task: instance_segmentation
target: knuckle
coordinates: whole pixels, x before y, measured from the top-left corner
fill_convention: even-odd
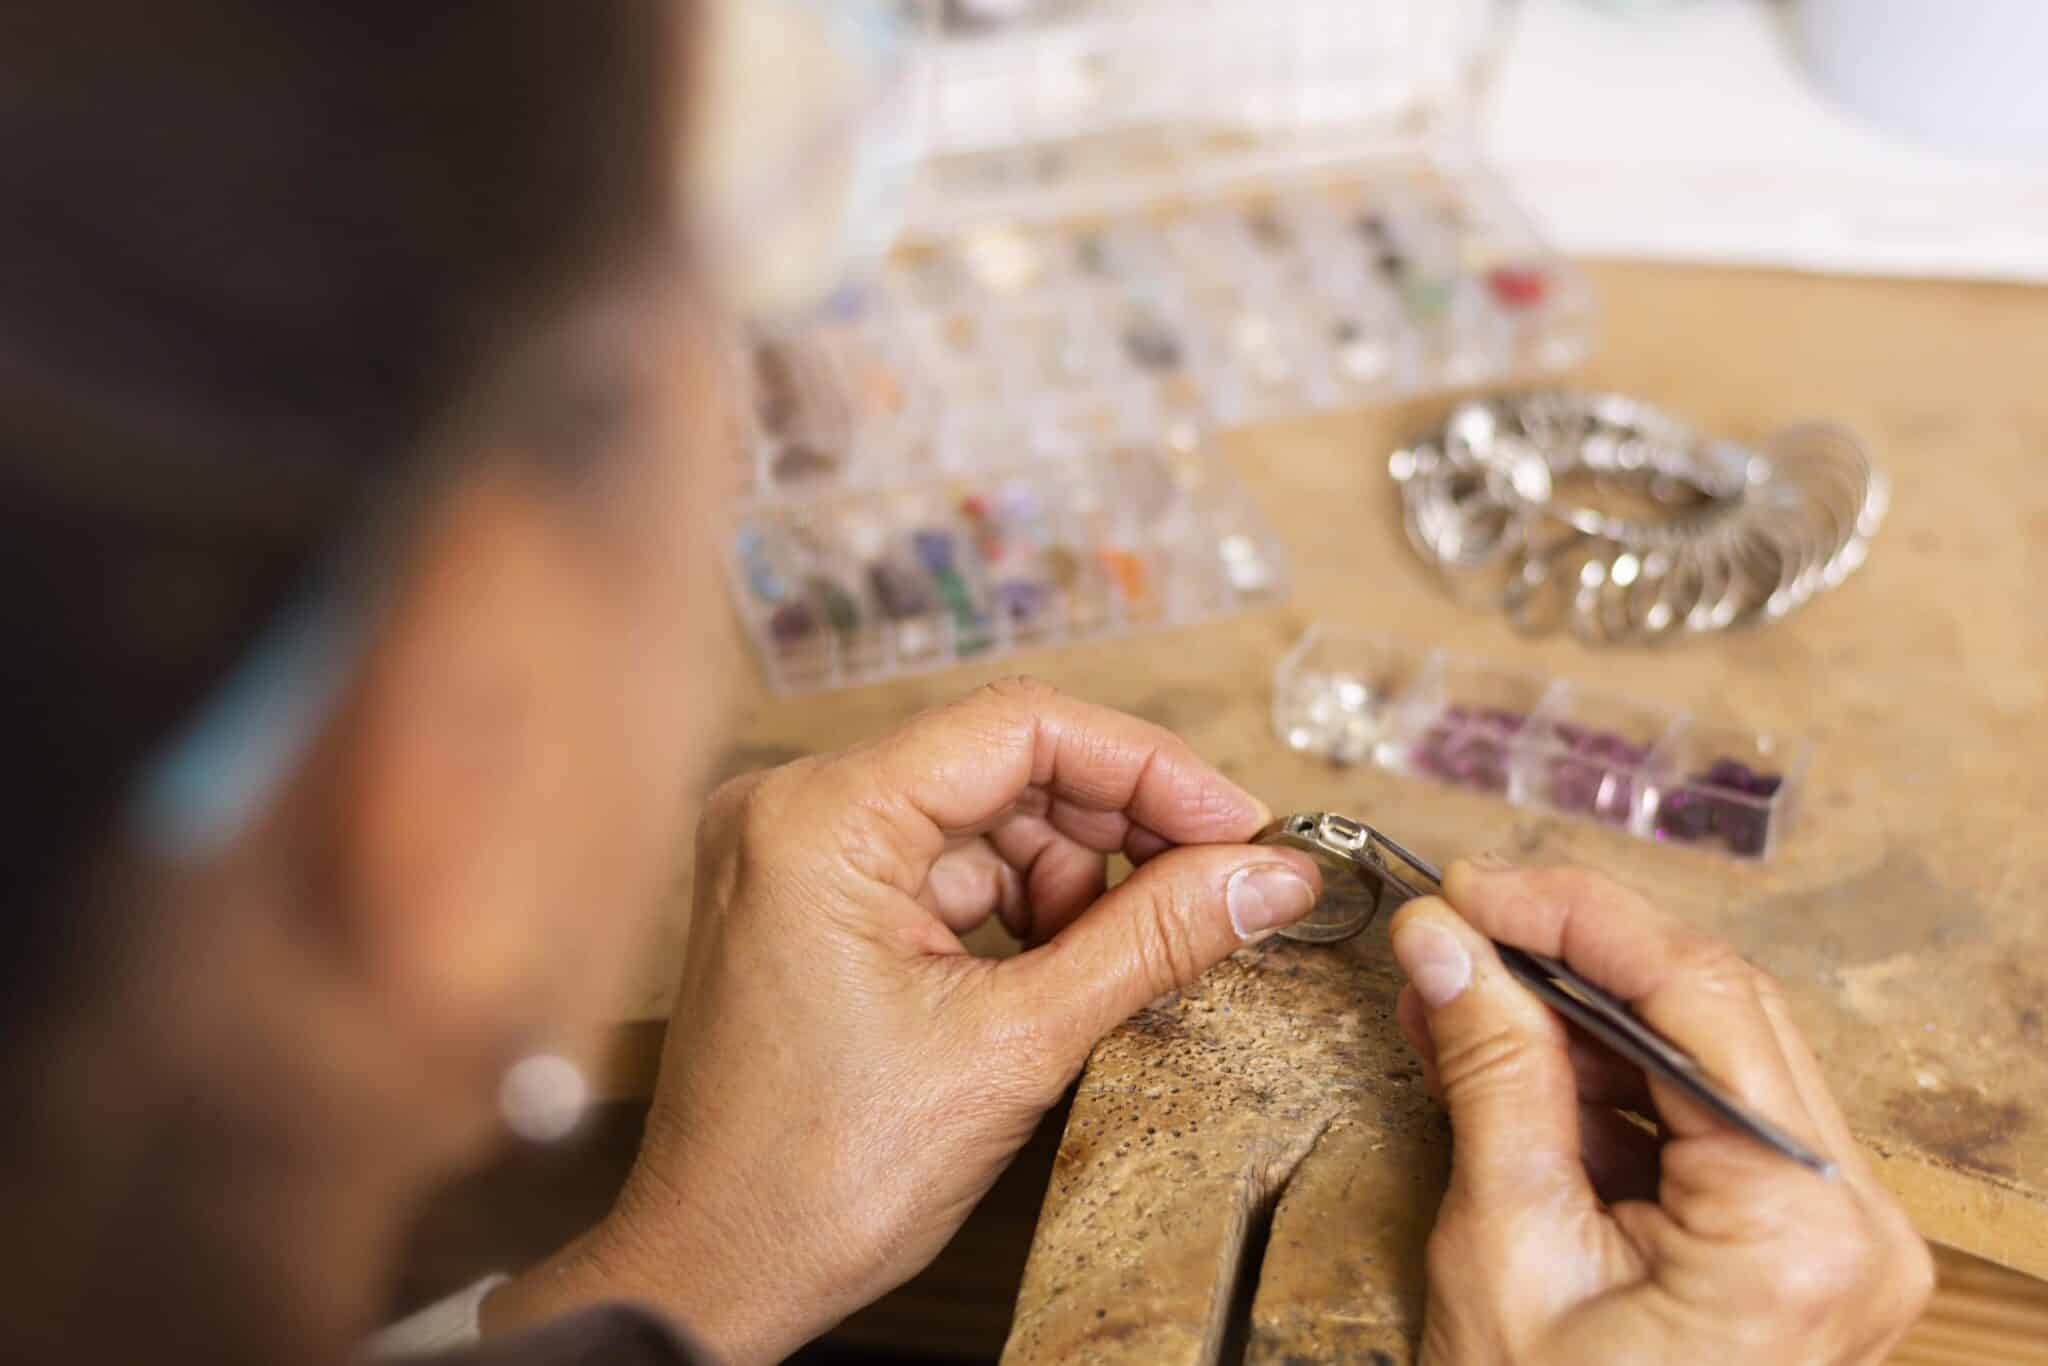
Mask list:
[[[1925,1309],[1936,1288],[1937,1278],[1935,1264],[1928,1245],[1913,1228],[1902,1210],[1893,1204],[1879,1213],[1880,1235],[1884,1245],[1880,1254],[1888,1300],[1901,1323],[1911,1322]]]
[[[1020,673],[993,680],[971,695],[1026,710],[1034,711],[1059,696],[1058,689],[1032,675]]]
[[[1754,994],[1757,990],[1757,971],[1727,943],[1691,930],[1679,931],[1674,940],[1673,959],[1690,983],[1702,991],[1719,997],[1740,998]]]
[[[739,794],[734,814],[742,830],[751,834],[774,826],[785,804],[788,778],[786,770],[770,770],[753,776],[757,779]]]
[[[933,741],[943,739],[942,748],[954,754],[1010,753],[1031,735],[1038,718],[1056,694],[1049,686],[1023,675],[992,681],[947,703],[913,716],[875,746],[900,757],[906,744],[929,751]]]
[[[706,806],[705,837],[736,851],[743,860],[775,858],[798,824],[792,813],[801,793],[824,771],[825,758],[812,757],[733,778],[714,791]]]
[[[1579,902],[1605,899],[1619,890],[1618,886],[1604,874],[1582,866],[1564,865],[1538,870],[1534,879],[1545,894],[1552,899],[1567,902]]]
[[[1174,794],[1175,816],[1189,828],[1206,830],[1219,828],[1229,821],[1243,818],[1246,807],[1245,801],[1234,786],[1222,781],[1202,781],[1179,785]],[[1169,737],[1159,748],[1182,761],[1193,771],[1207,770],[1208,765],[1199,760],[1192,749],[1177,738]]]
[[[1081,759],[1083,768],[1115,768],[1126,756],[1130,747],[1126,737],[1105,729],[1091,727],[1075,731],[1062,737],[1064,747]]]
[[[1747,970],[1750,984],[1766,1011],[1782,1019],[1789,1019],[1789,998],[1780,979],[1745,959],[1739,959]]]
[[[1444,1038],[1441,1031],[1436,1038],[1436,1063],[1446,1102],[1454,1108],[1474,1098],[1521,1089],[1529,1084],[1536,1059],[1535,1043],[1510,1026],[1494,1025],[1464,1037]]]
[[[912,872],[905,854],[904,822],[893,808],[851,795],[839,808],[850,816],[830,823],[824,842],[811,844],[812,848],[828,850],[837,857],[835,866],[846,871],[864,883],[892,885],[914,893]],[[817,826],[808,827],[807,842],[820,840]]]
[[[1425,1272],[1430,1282],[1440,1285],[1452,1284],[1469,1274],[1474,1261],[1471,1240],[1466,1230],[1466,1220],[1447,1202],[1428,1238],[1425,1247]]]
[[[718,820],[731,821],[742,811],[752,792],[767,776],[767,770],[757,770],[728,779],[716,786],[706,798],[704,812],[706,821]]]
[[[759,791],[768,782],[770,771],[763,770],[744,774],[721,783],[706,799],[699,826],[699,850],[709,851],[730,846],[738,841],[750,822],[756,819],[754,813],[760,800]]]
[[[1132,956],[1151,997],[1164,995],[1192,983],[1200,974],[1199,962],[1191,944],[1187,921],[1177,897],[1169,890],[1153,888],[1144,899],[1138,914],[1131,916]]]
[[[1440,1037],[1435,1067],[1445,1103],[1453,1114],[1467,1114],[1498,1098],[1523,1094],[1533,1082],[1534,1051],[1527,1040],[1508,1030],[1493,1030],[1446,1048]]]
[[[1014,1089],[1022,1100],[1032,1105],[1049,1104],[1063,1091],[1079,1067],[1071,1060],[1066,1033],[1050,1020],[1038,1014],[1008,1014],[992,1026],[988,1044],[990,1057],[1002,1059],[1005,1064],[985,1079],[996,1090]]]
[[[1884,1287],[1884,1267],[1878,1246],[1865,1230],[1846,1224],[1828,1234],[1806,1240],[1798,1255],[1781,1257],[1765,1288],[1769,1311],[1776,1319],[1795,1328],[1810,1331],[1845,1312],[1861,1312],[1868,1301]]]
[[[1918,1318],[1927,1307],[1937,1287],[1936,1268],[1930,1251],[1925,1241],[1909,1230],[1900,1246],[1898,1256],[1898,1277],[1901,1288],[1900,1303],[1901,1312],[1908,1321]]]
[[[1858,1287],[1855,1279],[1845,1274],[1840,1260],[1822,1254],[1783,1261],[1765,1288],[1767,1314],[1781,1329],[1802,1337],[1816,1330],[1840,1309]]]
[[[1604,873],[1578,865],[1563,865],[1535,870],[1531,875],[1532,890],[1541,901],[1569,910],[1587,907],[1616,907],[1636,913],[1647,911],[1647,905],[1635,893]]]

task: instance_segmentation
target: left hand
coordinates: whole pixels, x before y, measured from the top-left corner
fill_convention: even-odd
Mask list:
[[[1427,1366],[1477,1361],[1593,1366],[1599,1363],[1740,1362],[1766,1366],[1885,1361],[1927,1301],[1933,1282],[1928,1250],[1859,1150],[1778,985],[1723,944],[1658,913],[1618,884],[1571,868],[1521,871],[1459,863],[1449,867],[1443,897],[1410,901],[1393,919],[1391,943],[1411,982],[1397,1014],[1453,1124],[1452,1177],[1428,1246],[1429,1294],[1420,1359]],[[1746,1102],[1840,1166],[1830,1181],[1762,1146],[1684,1093],[1575,1035],[1501,964],[1494,940],[1567,960],[1696,1057]],[[1656,1120],[1654,1134],[1629,1116]]]
[[[1077,1075],[1095,1042],[1140,1007],[1193,981],[1237,948],[1307,914],[1321,885],[1314,861],[1293,851],[1245,844],[1269,814],[1162,728],[1021,681],[993,685],[864,746],[741,779],[715,793],[701,828],[691,940],[645,1146],[613,1217],[542,1280],[500,1290],[507,1307],[589,1298],[631,1295],[667,1308],[722,1358],[775,1360],[928,1264]],[[1017,958],[994,960],[969,955],[958,936],[994,915],[1027,946]],[[1107,856],[1121,851],[1137,868],[1106,891]],[[595,1293],[563,1296],[563,1277]]]

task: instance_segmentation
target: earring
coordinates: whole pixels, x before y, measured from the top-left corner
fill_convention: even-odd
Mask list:
[[[504,1073],[499,1090],[500,1113],[507,1129],[525,1142],[550,1145],[567,1137],[577,1128],[590,1100],[589,1084],[582,1070],[573,1062],[558,1054],[538,1053],[518,1059]]]

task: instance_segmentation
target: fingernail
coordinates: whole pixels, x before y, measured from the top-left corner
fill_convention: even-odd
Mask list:
[[[1231,924],[1240,938],[1247,941],[1262,937],[1305,916],[1313,908],[1315,893],[1309,883],[1295,872],[1281,865],[1263,865],[1241,869],[1232,875],[1226,886],[1226,905]]]
[[[1449,1003],[1465,990],[1471,980],[1472,962],[1463,944],[1448,930],[1425,919],[1416,919],[1400,926],[1392,941],[1395,956],[1426,1005],[1433,1009]]]

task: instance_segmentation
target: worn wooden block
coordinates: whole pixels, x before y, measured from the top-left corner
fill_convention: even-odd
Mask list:
[[[1315,1307],[1320,1332],[1355,1342],[1395,1341],[1420,1304],[1393,1307],[1362,1261],[1414,1264],[1411,1207],[1428,1202],[1441,1169],[1441,1122],[1429,1112],[1413,1059],[1387,1045],[1398,981],[1383,965],[1365,968],[1353,953],[1271,941],[1212,972],[1201,990],[1149,1009],[1097,1050],[1076,1098],[1025,1281],[1006,1361],[1215,1361],[1257,1285],[1249,1345],[1253,1360],[1278,1359],[1305,1306]],[[1372,1235],[1345,1246],[1335,1266],[1325,1254],[1321,1222],[1359,1212]],[[1366,1146],[1383,1155],[1390,1135],[1414,1158],[1409,1171],[1354,1161]],[[1409,1276],[1398,1294],[1420,1297],[1420,1276]]]

